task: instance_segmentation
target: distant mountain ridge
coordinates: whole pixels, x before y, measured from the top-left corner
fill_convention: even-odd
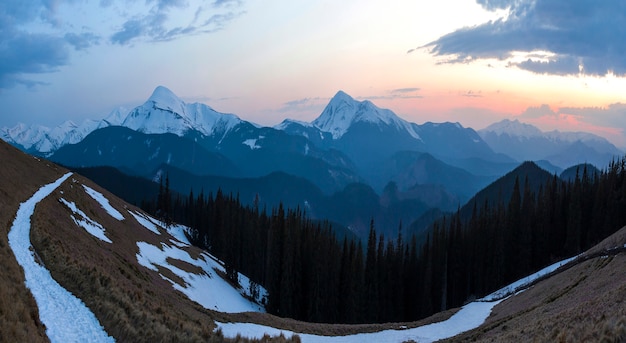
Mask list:
[[[89,120],[80,125],[67,122],[55,128],[18,126],[0,130],[0,137],[27,152],[45,157],[71,167],[88,167],[111,166],[131,175],[152,179],[160,166],[165,165],[182,170],[202,181],[208,177],[242,179],[281,175],[271,179],[279,185],[284,175],[305,179],[320,189],[326,197],[339,192],[362,199],[352,207],[366,207],[365,201],[375,193],[385,203],[400,200],[411,204],[421,212],[436,209],[444,211],[457,208],[471,198],[477,191],[515,168],[523,160],[534,160],[552,173],[557,173],[581,160],[596,165],[611,158],[618,150],[607,141],[585,133],[543,133],[535,127],[515,121],[503,121],[479,132],[452,122],[415,124],[403,119],[390,110],[379,108],[370,101],[357,100],[339,90],[318,117],[310,122],[287,119],[273,127],[266,127],[244,120],[233,114],[221,113],[204,104],[197,103],[187,104],[166,87],[158,86],[144,103],[129,111],[122,109],[115,110],[102,120]],[[358,221],[363,224],[361,231],[367,230],[371,214],[359,213]],[[304,194],[298,183],[292,190],[284,189],[291,194]],[[524,158],[525,148],[541,158]],[[403,217],[405,213],[396,212],[390,222]],[[291,199],[300,205],[305,199]],[[354,187],[355,183],[368,187]]]
[[[561,132],[557,130],[544,133],[535,126],[515,120],[505,119],[478,131],[483,140],[496,152],[508,155],[519,161],[534,160],[547,160],[559,167],[564,169],[579,163],[591,163],[603,169],[614,157],[624,154],[605,138],[590,133],[582,132]]]

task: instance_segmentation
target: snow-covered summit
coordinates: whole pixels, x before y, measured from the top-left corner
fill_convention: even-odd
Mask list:
[[[295,124],[304,127],[315,127],[311,123],[303,121],[291,119],[284,119],[282,122],[274,126],[275,129],[280,130],[284,130],[289,126],[293,124]]]
[[[339,139],[347,132],[352,125],[358,122],[365,122],[382,125],[393,126],[400,130],[404,130],[417,139],[421,139],[410,123],[400,118],[390,110],[386,109],[381,109],[368,100],[362,101],[357,101],[343,91],[339,91],[331,100],[319,117],[311,123],[322,131],[331,133],[334,139]]]
[[[498,135],[508,134],[510,136],[523,137],[527,138],[534,137],[538,137],[543,135],[543,132],[536,127],[529,124],[523,123],[516,119],[514,120],[505,119],[503,120],[492,124],[485,128],[479,131],[484,132],[492,132]]]
[[[183,115],[185,114],[185,103],[179,98],[170,90],[163,86],[157,86],[147,101],[148,103],[151,102],[154,104],[154,107],[174,112]]]
[[[88,119],[79,125],[70,120],[63,123],[53,128],[37,125],[28,126],[21,123],[12,128],[2,128],[0,131],[0,138],[6,141],[23,147],[25,150],[36,151],[44,155],[48,155],[55,151],[62,146],[68,144],[74,144],[79,142],[87,135],[94,130],[102,126],[102,122]]]
[[[612,150],[616,149],[603,137],[587,132],[567,132],[556,130],[545,132],[530,124],[520,122],[519,120],[513,120],[505,119],[478,131],[483,136],[488,133],[494,133],[499,136],[507,134],[511,137],[530,139],[531,138],[544,138],[550,141],[555,142],[573,143],[578,142],[589,143],[604,147],[600,151],[605,149]]]
[[[158,86],[147,101],[142,105],[131,111],[121,125],[140,132],[157,134],[166,133],[173,133],[182,136],[191,131],[198,131],[204,135],[208,136],[216,134],[222,135],[243,121],[235,115],[217,112],[207,105],[198,103],[187,104],[166,87]]]
[[[79,124],[67,121],[53,128],[37,125],[30,126],[20,123],[13,128],[0,128],[0,138],[27,151],[49,156],[64,145],[78,143],[93,131],[110,126],[124,126],[133,130],[145,133],[172,133],[182,136],[191,131],[197,131],[206,136],[222,136],[235,126],[243,121],[235,115],[217,112],[210,107],[199,103],[187,104],[166,87],[158,86],[146,102],[130,111],[122,107],[113,110],[102,120],[92,120],[88,119]]]
[[[109,113],[101,122],[98,128],[109,126],[119,126],[122,124],[129,112],[128,108],[122,107],[118,107]]]

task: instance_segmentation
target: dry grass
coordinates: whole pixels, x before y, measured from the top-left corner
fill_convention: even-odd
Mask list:
[[[42,185],[52,182],[62,175],[65,171],[48,162],[35,159],[20,152],[0,139],[0,260],[2,264],[0,271],[0,342],[44,342],[48,341],[43,324],[39,320],[38,310],[34,299],[26,288],[23,271],[17,262],[9,245],[7,236],[20,203],[28,199]]]
[[[524,292],[508,299],[496,306],[485,324],[477,329],[449,340],[452,341],[506,342],[511,341],[538,342],[626,342],[626,253],[621,253],[614,256],[594,258],[578,264],[564,271],[538,283]],[[623,229],[598,246],[591,249],[587,254],[626,243]]]
[[[35,249],[55,279],[68,290],[83,300],[94,313],[106,330],[119,341],[140,342],[190,342],[229,341],[214,332],[214,313],[201,307],[173,289],[170,283],[162,279],[158,274],[138,264],[136,256],[138,252],[137,242],[141,241],[156,245],[171,238],[167,234],[157,235],[146,229],[126,213],[126,208],[137,210],[77,174],[68,180],[54,193],[39,204],[34,216],[31,237]],[[112,240],[113,244],[100,241],[76,225],[70,218],[71,211],[57,200],[61,197],[73,202],[91,218],[105,227],[107,236]],[[113,218],[94,200],[83,191],[82,183],[103,193],[113,206],[127,218],[121,222]],[[192,272],[201,272],[198,268],[179,260],[169,260],[177,266]],[[183,282],[166,270],[162,270],[163,274],[175,281]],[[191,254],[199,256],[200,250],[191,247]],[[237,341],[245,341],[238,337]],[[278,341],[285,339],[277,337]]]

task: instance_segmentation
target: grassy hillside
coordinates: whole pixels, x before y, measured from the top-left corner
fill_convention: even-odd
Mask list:
[[[41,185],[54,181],[66,171],[46,161],[25,155],[5,142],[0,140],[0,192],[0,260],[2,264],[0,271],[0,322],[2,326],[0,330],[0,342],[44,342],[48,340],[43,326],[39,319],[36,303],[24,285],[24,274],[17,262],[9,245],[7,236],[20,203],[28,199]]]
[[[582,255],[581,262],[536,284],[527,290],[504,301],[495,307],[491,315],[485,323],[477,329],[449,340],[451,342],[519,342],[526,341],[549,342],[622,342],[626,340],[626,226],[619,231]],[[606,253],[606,250],[622,247],[611,253]],[[596,256],[586,260],[583,256]]]

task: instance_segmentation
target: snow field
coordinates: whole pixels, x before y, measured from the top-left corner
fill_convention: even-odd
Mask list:
[[[216,269],[224,273],[222,265],[204,252],[198,259],[192,258],[189,253],[180,248],[181,242],[172,247],[162,242],[160,247],[144,242],[137,242],[139,252],[136,256],[139,264],[158,273],[160,267],[168,270],[183,280],[184,284],[180,284],[160,274],[162,278],[170,282],[174,288],[184,294],[193,301],[208,309],[229,313],[248,312],[265,312],[263,307],[245,298],[244,295],[248,288],[249,283],[247,278],[240,274],[242,289],[236,289],[216,273]],[[202,274],[197,274],[183,270],[169,263],[167,259],[172,259],[182,261],[202,269]]]
[[[387,330],[374,333],[367,333],[343,336],[324,336],[305,334],[298,334],[303,343],[361,343],[365,341],[378,342],[402,342],[412,340],[421,343],[427,343],[455,336],[461,333],[477,327],[484,322],[491,312],[492,308],[501,301],[493,302],[474,302],[465,306],[458,312],[447,320],[411,329],[399,330]],[[235,337],[239,334],[244,337],[261,339],[265,333],[275,337],[282,333],[285,337],[291,337],[294,333],[290,331],[278,329],[257,324],[243,323],[224,323],[216,322],[217,327],[222,330],[225,337]]]
[[[31,217],[37,204],[50,194],[66,180],[73,173],[67,173],[56,181],[40,188],[32,197],[21,204],[8,234],[9,244],[18,262],[24,271],[26,287],[30,290],[37,303],[40,319],[46,327],[46,333],[51,342],[114,342],[113,338],[106,333],[93,313],[86,307],[84,303],[61,286],[52,278],[49,271],[35,261],[34,254],[30,240]]]

